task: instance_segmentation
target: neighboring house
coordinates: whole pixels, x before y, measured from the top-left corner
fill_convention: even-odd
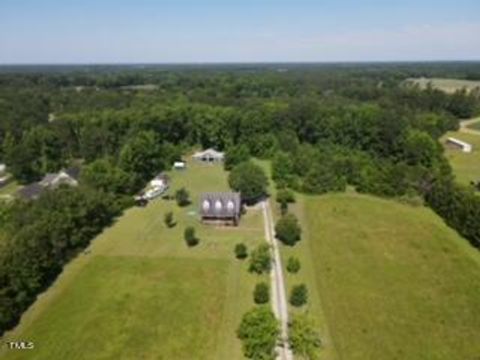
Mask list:
[[[209,192],[201,195],[200,204],[200,213],[202,222],[205,223],[229,225],[233,225],[237,226],[239,222],[241,214],[241,200],[240,193],[228,192]]]
[[[223,162],[224,158],[224,153],[222,152],[217,151],[213,149],[206,149],[208,150],[201,151],[194,154],[193,157],[195,160],[200,161],[206,163],[210,163]]]
[[[183,161],[176,161],[175,163],[174,161],[173,168],[176,170],[182,170],[186,169],[186,163]]]
[[[22,198],[26,200],[34,200],[38,198],[45,190],[45,187],[44,187],[38,183],[34,183],[26,186],[17,191],[17,195]]]
[[[466,153],[471,153],[473,149],[473,146],[470,144],[455,138],[451,137],[449,137],[446,142],[447,146],[448,146],[459,149]]]
[[[43,179],[39,182],[42,186],[47,187],[51,189],[54,189],[63,184],[74,186],[78,186],[78,180],[80,172],[78,168],[68,168],[70,169],[62,170],[57,173],[49,173],[45,175]]]
[[[61,171],[57,173],[50,173],[46,174],[42,180],[36,183],[30,184],[24,187],[17,192],[17,195],[22,198],[28,200],[34,200],[38,198],[45,190],[52,190],[57,188],[62,185],[77,186],[80,173],[80,168],[76,167],[72,167]]]

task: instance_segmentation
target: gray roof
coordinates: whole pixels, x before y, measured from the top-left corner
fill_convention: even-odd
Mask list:
[[[47,173],[42,179],[40,182],[44,185],[46,186],[51,184],[58,176],[58,173]]]
[[[198,159],[203,158],[208,158],[223,159],[224,157],[224,153],[222,152],[217,151],[214,149],[210,148],[203,151],[198,152],[193,155],[193,157]]]
[[[230,192],[210,192],[201,194],[200,203],[200,213],[202,217],[221,218],[228,218],[237,217],[240,215],[241,205],[241,200],[240,193]]]
[[[32,200],[38,198],[45,189],[43,186],[38,183],[34,183],[21,188],[17,193],[18,195],[23,198],[28,200]]]
[[[64,172],[72,178],[72,179],[77,180],[78,180],[80,176],[81,168],[78,166],[74,166],[65,170]]]

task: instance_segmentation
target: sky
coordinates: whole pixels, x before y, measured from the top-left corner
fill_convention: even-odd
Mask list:
[[[37,0],[0,0],[0,64],[179,63],[262,62],[314,62],[480,60],[480,0],[255,0]]]

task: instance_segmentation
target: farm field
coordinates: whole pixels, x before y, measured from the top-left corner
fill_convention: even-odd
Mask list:
[[[426,88],[429,83],[433,86],[432,87],[443,91],[448,93],[452,93],[456,91],[464,88],[468,91],[471,91],[477,88],[480,88],[480,81],[463,80],[459,79],[435,78],[411,78],[406,81],[419,85],[422,89]]]
[[[199,225],[196,212],[199,194],[204,191],[218,191],[227,189],[226,175],[220,166],[189,165],[188,170],[171,173],[172,182],[171,193],[184,185],[190,192],[194,204],[180,209],[173,200],[156,199],[145,208],[131,208],[110,228],[93,241],[89,249],[70,263],[51,288],[46,291],[26,313],[17,328],[7,334],[2,341],[26,339],[35,343],[36,352],[0,352],[2,359],[182,359],[243,359],[241,348],[235,332],[243,313],[253,307],[252,289],[260,277],[247,273],[247,263],[234,259],[233,246],[238,242],[245,242],[250,248],[264,241],[262,213],[251,209],[244,217],[239,228],[215,228]],[[200,242],[197,247],[188,249],[183,238],[183,231],[186,225],[195,225]],[[172,210],[178,225],[171,230],[166,227],[163,220],[164,212]]]
[[[445,154],[452,168],[458,182],[468,186],[471,181],[480,181],[480,135],[461,132],[448,132],[441,141],[444,145],[446,137],[453,137],[471,144],[473,145],[473,151],[470,153],[465,153],[457,149],[455,149],[445,146]]]
[[[394,202],[357,194],[343,194],[304,198],[302,221],[307,231],[302,247],[296,251],[304,260],[308,257],[306,265],[297,276],[309,284],[309,288],[320,296],[312,298],[313,304],[309,310],[323,327],[323,335],[327,340],[325,346],[329,353],[328,358],[372,360],[381,359],[421,359],[452,360],[475,359],[480,352],[480,343],[476,340],[480,326],[480,255],[463,239],[450,229],[430,209],[416,208]],[[312,277],[317,285],[310,288]],[[318,313],[320,299],[322,312]],[[326,319],[328,327],[323,323]]]

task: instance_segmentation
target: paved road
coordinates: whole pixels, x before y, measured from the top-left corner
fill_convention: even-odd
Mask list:
[[[462,121],[460,123],[460,132],[472,134],[480,135],[480,131],[468,128],[468,126],[474,123],[479,122],[480,122],[480,118],[474,118],[474,119]]]
[[[273,258],[273,267],[271,273],[272,304],[273,310],[281,325],[281,337],[283,345],[277,348],[278,359],[285,360],[293,360],[293,355],[291,350],[288,345],[288,309],[284,278],[280,254],[277,241],[274,235],[274,224],[270,205],[268,200],[262,201],[262,209],[264,218],[265,236],[267,241],[271,247]]]

